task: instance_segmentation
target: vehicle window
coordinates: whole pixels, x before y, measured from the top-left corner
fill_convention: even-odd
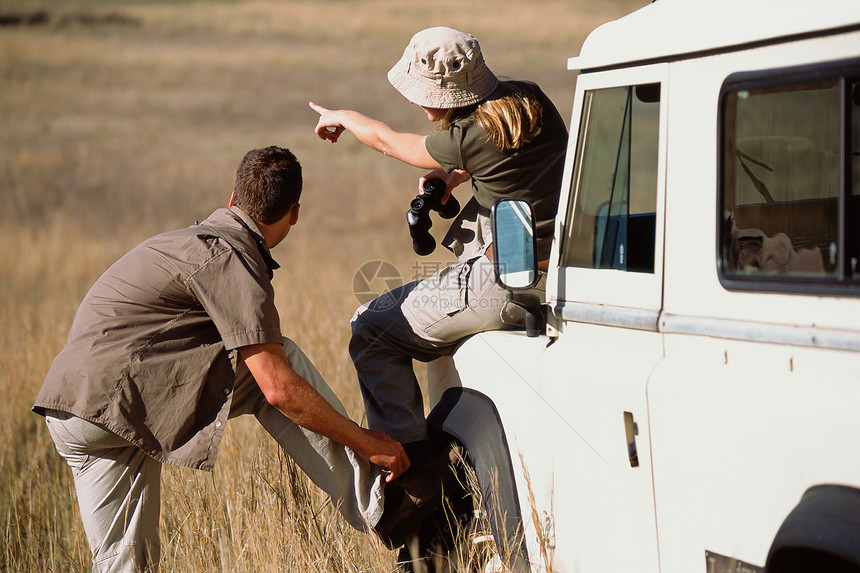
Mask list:
[[[562,252],[562,266],[654,273],[660,84],[648,84],[592,90],[585,93],[572,181],[574,199],[570,204]]]
[[[744,77],[735,85],[729,80],[723,90],[721,109],[722,146],[720,259],[723,278],[761,284],[840,284],[858,277],[858,219],[860,212],[858,197],[860,123],[858,82],[847,78],[850,67],[791,74],[772,74],[764,78]]]

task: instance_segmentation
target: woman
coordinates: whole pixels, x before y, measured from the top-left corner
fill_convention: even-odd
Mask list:
[[[420,106],[439,129],[429,136],[398,132],[385,124],[352,110],[330,110],[311,102],[309,106],[321,115],[314,132],[322,139],[335,143],[345,130],[369,147],[416,167],[431,171],[419,180],[419,190],[427,178],[442,178],[447,185],[442,202],[446,202],[454,188],[470,180],[473,195],[452,225],[443,243],[457,256],[457,262],[426,278],[386,293],[359,309],[353,319],[350,348],[367,408],[369,428],[387,433],[402,442],[413,464],[419,468],[431,455],[421,393],[413,369],[412,358],[426,362],[451,353],[462,338],[480,331],[505,328],[517,314],[494,279],[489,209],[496,198],[507,197],[529,199],[536,213],[539,261],[548,258],[559,194],[567,135],[565,124],[549,99],[535,84],[515,81],[500,82],[485,64],[478,41],[472,36],[450,28],[438,27],[421,31],[413,37],[402,57],[387,74],[391,84],[410,101]]]

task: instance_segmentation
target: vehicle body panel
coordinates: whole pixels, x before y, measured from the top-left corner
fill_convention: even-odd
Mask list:
[[[546,334],[533,339],[514,331],[483,333],[468,339],[452,358],[460,377],[430,376],[431,390],[456,385],[478,389],[496,404],[504,426],[517,485],[531,565],[534,571],[635,571],[673,573],[763,570],[776,532],[809,487],[836,483],[860,489],[859,418],[852,410],[860,401],[860,282],[849,280],[832,290],[801,277],[788,291],[763,283],[726,280],[720,249],[723,115],[720,90],[737,74],[779,75],[847,61],[860,84],[860,3],[842,0],[815,4],[769,0],[709,2],[658,0],[639,11],[594,30],[569,68],[579,70],[554,245],[546,279],[548,318]],[[584,156],[577,156],[597,95],[608,90],[659,84],[659,108],[653,140],[656,156],[652,269],[642,272],[568,262],[573,226],[580,223]],[[860,118],[860,103],[844,105]],[[850,186],[849,166],[841,183]]]

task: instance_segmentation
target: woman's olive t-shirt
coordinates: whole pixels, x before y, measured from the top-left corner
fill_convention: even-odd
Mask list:
[[[480,206],[488,210],[496,199],[505,197],[529,200],[535,212],[539,259],[548,259],[553,233],[553,224],[557,211],[568,133],[562,118],[551,101],[535,84],[522,82],[537,95],[543,107],[543,122],[540,134],[531,142],[518,150],[502,152],[495,147],[489,136],[471,116],[453,121],[449,128],[435,132],[426,138],[425,143],[428,153],[448,172],[459,168],[470,174],[474,196]]]

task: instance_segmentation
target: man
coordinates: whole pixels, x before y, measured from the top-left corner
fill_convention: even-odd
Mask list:
[[[66,345],[52,364],[32,410],[44,416],[58,451],[72,468],[84,526],[93,556],[94,571],[136,571],[156,569],[159,557],[160,470],[162,462],[211,471],[228,418],[251,413],[330,497],[350,524],[357,528],[376,525],[382,515],[380,466],[389,470],[388,480],[398,477],[410,464],[400,444],[387,435],[363,429],[346,417],[343,407],[299,348],[281,335],[271,279],[278,265],[269,254],[298,221],[302,183],[301,168],[292,152],[275,146],[248,152],[240,164],[229,208],[218,209],[202,223],[153,237],[130,251],[106,271],[88,293],[75,316]]]

